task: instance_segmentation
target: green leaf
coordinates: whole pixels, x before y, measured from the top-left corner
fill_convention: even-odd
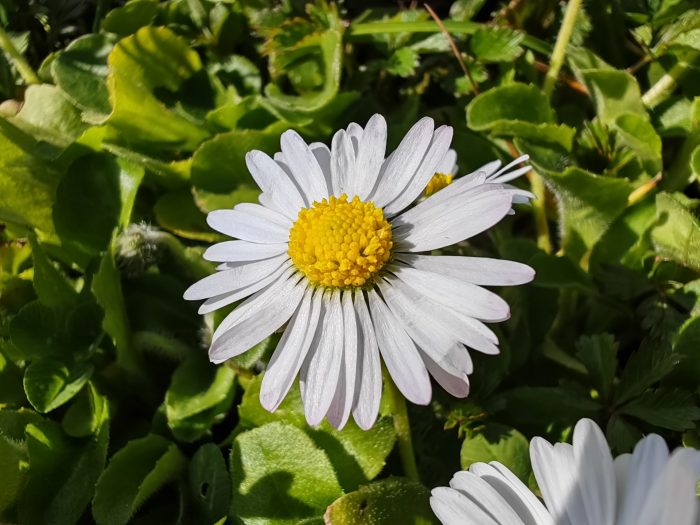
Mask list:
[[[88,382],[87,387],[79,393],[75,401],[66,412],[62,420],[62,426],[65,433],[72,437],[84,437],[96,434],[99,431],[109,418],[109,406],[107,397],[100,394],[92,382]]]
[[[671,372],[681,359],[679,355],[671,352],[663,347],[651,343],[644,345],[630,357],[620,377],[620,381],[616,387],[614,399],[618,406],[637,396]]]
[[[352,420],[340,431],[335,429],[326,420],[317,428],[311,428],[306,424],[299,389],[296,385],[292,388],[283,402],[273,415],[260,405],[259,399],[262,374],[255,377],[247,386],[239,408],[239,415],[243,424],[261,426],[274,421],[283,421],[305,430],[318,446],[326,452],[337,474],[341,486],[346,490],[354,490],[360,485],[373,479],[382,471],[387,457],[394,447],[396,438],[392,417],[380,417],[370,430],[363,431]]]
[[[168,193],[159,198],[154,207],[154,212],[159,225],[163,228],[183,238],[213,243],[224,239],[221,235],[211,229],[206,222],[206,216],[195,204],[192,193],[188,191],[182,191]]]
[[[429,491],[420,483],[401,478],[389,478],[362,487],[357,491],[344,495],[329,506],[324,516],[324,524],[329,525],[433,525],[438,523],[429,505]]]
[[[695,395],[691,392],[676,390],[660,389],[649,392],[644,392],[638,397],[618,409],[620,413],[635,417],[656,426],[677,431],[682,431],[695,428],[695,422],[700,419],[700,410],[695,401]]]
[[[152,23],[155,18],[158,11],[158,5],[157,1],[151,0],[131,0],[126,5],[110,10],[102,21],[101,25],[103,30],[121,36],[125,36],[133,34],[139,29]]]
[[[683,381],[690,386],[697,385],[700,380],[700,349],[700,317],[692,317],[680,328],[673,348],[675,352],[683,356],[683,366],[677,368],[674,372],[674,377],[682,378]]]
[[[93,517],[98,525],[125,525],[142,504],[165,485],[178,478],[186,465],[185,459],[175,444],[158,435],[150,434],[145,437],[131,441],[114,455],[97,482],[93,504]]]
[[[413,75],[419,64],[419,57],[417,51],[409,47],[403,47],[396,50],[387,61],[385,69],[388,73],[405,78]]]
[[[220,134],[200,146],[195,153],[192,160],[191,175],[192,184],[199,190],[220,193],[227,193],[245,187],[253,189],[258,189],[250,174],[245,163],[245,154],[255,149],[264,151],[271,155],[279,149],[279,135],[287,126],[283,124],[276,124],[264,131],[254,130],[237,130]]]
[[[342,495],[336,474],[327,456],[306,433],[294,426],[279,422],[275,422],[241,433],[234,439],[231,455],[231,464],[233,487],[232,513],[245,524],[292,525],[304,518],[320,516],[329,504]]]
[[[128,137],[128,142],[153,147],[192,151],[210,134],[201,126],[170,108],[156,96],[156,91],[176,93],[186,81],[202,68],[198,54],[190,48],[189,43],[166,28],[144,27],[135,34],[123,39],[115,46],[108,59],[109,68],[108,85],[113,110],[105,122],[122,137]]]
[[[576,341],[577,354],[579,358],[583,363],[588,371],[592,384],[600,393],[603,400],[608,400],[610,395],[617,366],[617,355],[618,345],[615,341],[613,336],[609,334],[601,334],[592,336],[582,336]]]
[[[634,113],[623,113],[615,119],[615,124],[623,143],[629,147],[636,155],[641,162],[648,174],[653,176],[662,170],[662,158],[661,154],[662,144],[661,139],[652,125],[645,116]]]
[[[584,81],[595,101],[598,116],[602,122],[612,126],[620,115],[627,113],[634,113],[648,119],[642,100],[639,86],[635,78],[627,72],[609,69],[588,69],[581,72]]]
[[[86,124],[82,122],[79,110],[73,106],[58,87],[46,84],[29,86],[25,94],[25,101],[19,113],[11,119],[13,123],[38,139],[56,147],[52,156],[57,157],[61,150],[69,146],[86,128]]]
[[[518,83],[513,83],[503,86],[493,88],[475,97],[467,107],[467,123],[470,128],[477,131],[488,131],[496,129],[501,125],[515,121],[522,121],[537,124],[554,123],[554,113],[549,104],[547,97],[536,87]]]
[[[508,28],[500,27],[486,27],[478,30],[473,34],[469,42],[472,53],[477,59],[483,62],[509,62],[513,61],[521,55],[523,51],[520,44],[524,38],[524,34]]]
[[[110,110],[109,97],[106,81],[108,73],[107,58],[115,43],[114,37],[108,34],[90,34],[76,39],[57,55],[51,64],[51,72],[56,84],[73,104],[86,112],[98,115],[108,114]]]
[[[25,485],[28,474],[26,467],[28,452],[26,442],[25,429],[31,424],[37,424],[42,422],[42,418],[36,412],[26,409],[11,410],[3,407],[0,411],[0,477],[3,481],[3,489],[0,493],[0,513],[15,503]]]
[[[56,189],[59,179],[59,172],[56,167],[33,154],[37,147],[37,142],[4,119],[0,116],[0,219],[24,225],[30,225],[49,235],[54,231],[51,213]]]
[[[50,358],[42,358],[31,363],[25,371],[23,383],[27,399],[37,411],[44,413],[52,411],[65,403],[75,396],[82,388],[93,372],[93,366],[85,364],[77,364],[70,367],[60,361]]]
[[[113,230],[118,226],[124,227],[128,224],[135,194],[144,175],[143,167],[103,154],[95,154],[82,157],[73,162],[58,187],[53,215],[57,232],[67,247],[80,256],[91,258],[107,248],[112,237]]]
[[[103,309],[105,313],[102,325],[105,331],[112,339],[117,351],[117,362],[124,368],[132,372],[140,373],[139,363],[140,359],[133,346],[131,332],[122,294],[121,279],[114,258],[114,240],[101,259],[99,268],[92,281],[92,291],[98,303]]]
[[[173,430],[175,436],[186,441],[193,441],[209,430],[214,423],[221,420],[226,414],[233,400],[235,371],[227,366],[216,366],[212,364],[203,356],[193,356],[181,364],[174,373],[165,398],[166,413],[169,427]]]
[[[9,329],[12,344],[22,353],[25,358],[38,358],[58,354],[63,350],[60,338],[56,336],[59,330],[59,320],[55,311],[37,300],[27,303],[10,322]]]
[[[666,193],[659,193],[656,198],[657,216],[658,225],[652,229],[651,234],[655,249],[660,256],[668,258],[696,271],[700,271],[700,226],[697,220],[677,199]]]
[[[44,304],[55,309],[66,308],[74,305],[77,299],[77,294],[65,277],[57,269],[48,258],[42,247],[38,243],[34,236],[30,236],[29,239],[32,249],[32,257],[34,265],[34,279],[33,284],[40,301]]]
[[[488,424],[482,429],[467,436],[462,445],[460,456],[461,467],[466,470],[474,463],[480,462],[487,463],[494,461],[498,461],[507,467],[524,482],[527,482],[531,472],[528,440],[517,430],[498,424]]]
[[[576,167],[570,167],[561,172],[543,169],[539,171],[556,195],[561,205],[562,214],[560,218],[562,235],[562,243],[567,254],[576,261],[592,248],[609,226],[626,208],[632,187],[626,180],[598,176]]]
[[[653,252],[648,233],[656,221],[656,209],[653,202],[647,199],[626,209],[610,226],[594,246],[591,256],[589,266],[593,272],[599,270],[602,265],[613,263],[621,264],[634,269],[642,269],[645,257]]]
[[[198,514],[203,523],[215,523],[218,519],[227,515],[231,497],[231,479],[223,456],[220,449],[212,443],[207,443],[198,449],[192,458],[189,468],[189,482],[191,498],[195,503]]]
[[[79,521],[93,496],[96,481],[102,472],[106,460],[109,431],[106,418],[102,426],[93,438],[78,440],[67,438],[61,431],[60,426],[50,421],[27,425],[26,429],[29,468],[27,484],[18,503],[18,522],[29,525],[73,525]]]

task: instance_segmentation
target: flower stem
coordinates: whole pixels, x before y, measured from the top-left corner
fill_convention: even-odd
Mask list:
[[[536,198],[532,202],[532,207],[535,220],[535,224],[537,235],[537,243],[538,247],[550,255],[552,250],[549,227],[546,214],[546,187],[544,181],[541,176],[533,171],[530,175],[530,183],[532,192]]]
[[[0,28],[0,49],[5,52],[8,58],[13,64],[26,84],[39,84],[41,82],[37,75],[23,56],[17,49],[7,33],[1,25]]]
[[[404,473],[408,479],[419,481],[418,471],[413,448],[410,426],[405,399],[399,391],[388,373],[384,369],[384,378],[394,423],[394,429],[396,433],[399,451]]]
[[[685,73],[689,65],[699,57],[700,53],[695,52],[685,59],[681,59],[648,90],[642,97],[642,101],[645,106],[652,109],[665,100],[668,95],[672,93],[676,86],[678,81]]]
[[[563,21],[551,56],[549,70],[545,77],[543,88],[544,94],[548,97],[550,96],[557,80],[566,55],[567,48],[573,32],[577,15],[583,0],[570,0],[567,6]]]

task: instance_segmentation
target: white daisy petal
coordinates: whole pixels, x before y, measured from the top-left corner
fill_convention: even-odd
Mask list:
[[[445,154],[442,159],[438,164],[435,171],[436,173],[440,173],[446,175],[455,175],[456,173],[457,155],[455,149],[449,149]]]
[[[242,319],[231,327],[212,342],[209,352],[209,359],[215,363],[221,363],[248,350],[259,343],[286,323],[297,308],[302,299],[307,283],[294,284],[294,279],[288,279],[280,289],[278,295],[256,314]]]
[[[416,200],[424,191],[428,183],[434,175],[440,162],[443,158],[448,150],[453,136],[453,129],[448,126],[441,126],[434,132],[432,140],[428,149],[413,177],[408,183],[405,189],[390,203],[384,209],[385,213],[389,216],[395,215],[404,209]]]
[[[247,214],[278,225],[287,230],[292,227],[293,222],[290,218],[279,212],[261,205],[253,203],[241,203],[234,206],[234,211],[242,212]]]
[[[346,129],[346,133],[350,139],[356,155],[359,150],[359,143],[362,137],[364,131],[362,127],[358,124],[354,122],[351,122]]]
[[[417,269],[438,273],[466,281],[473,284],[499,286],[524,284],[533,280],[535,275],[534,270],[527,265],[512,261],[488,258],[476,257],[448,256],[432,256],[408,254],[399,254],[400,260]]]
[[[383,163],[386,148],[387,132],[386,122],[381,115],[375,114],[369,120],[358,141],[356,161],[350,176],[346,181],[344,192],[351,198],[356,195],[365,200],[370,194],[376,185],[380,169]]]
[[[505,301],[496,294],[478,286],[454,278],[401,265],[396,264],[391,267],[391,271],[408,285],[427,297],[464,315],[485,321],[496,322],[508,319],[510,315],[509,307]]]
[[[641,506],[638,512],[638,525],[696,525],[700,515],[700,504],[697,499],[696,490],[700,475],[700,451],[689,448],[680,448],[672,453],[664,468],[642,500],[637,503]]]
[[[583,503],[588,519],[587,524],[592,525],[613,525],[615,517],[616,505],[616,493],[615,476],[612,457],[606,440],[600,428],[590,419],[583,419],[577,423],[574,432],[573,449],[577,472],[577,483],[583,499]]]
[[[404,314],[416,320],[431,320],[427,322],[422,322],[418,324],[433,333],[443,333],[448,336],[451,341],[457,341],[484,353],[491,354],[498,354],[497,344],[498,340],[495,334],[481,322],[446,307],[442,304],[432,300],[394,276],[388,275],[385,280],[391,284],[393,294],[402,296],[403,307],[408,311]],[[390,300],[385,292],[385,299]]]
[[[517,514],[525,525],[554,525],[551,515],[537,497],[507,468],[499,462],[494,461],[488,464],[484,463],[475,463],[471,465],[469,470],[491,485],[506,500],[508,504]]]
[[[347,185],[346,180],[349,174],[354,173],[355,159],[355,151],[352,145],[349,135],[344,130],[340,130],[333,136],[331,151],[331,160],[330,169],[333,194],[337,197],[346,192]]]
[[[277,223],[265,219],[260,216],[237,210],[217,210],[210,212],[207,216],[207,222],[211,228],[231,237],[255,243],[284,243],[288,241],[289,235],[289,229]]]
[[[413,219],[414,212],[421,206],[431,202],[432,197],[437,196],[442,192],[438,192],[398,218],[400,226],[405,226],[402,231],[397,231],[396,239],[406,247],[405,251],[418,252],[436,249],[462,241],[482,232],[499,222],[511,209],[512,201],[511,195],[504,190],[499,190],[494,187],[494,191],[487,192],[468,202],[447,202],[444,207],[424,209],[426,217]]]
[[[398,196],[406,187],[418,168],[430,144],[434,129],[434,121],[428,117],[424,117],[415,124],[409,131],[396,149],[385,162],[375,190],[369,198],[378,206],[384,207]]]
[[[530,442],[530,454],[533,471],[544,500],[557,525],[581,525],[586,523],[586,518],[582,511],[581,505],[575,502],[580,499],[575,488],[574,481],[572,473],[575,465],[572,446],[564,443],[558,443],[554,446],[537,436]],[[579,518],[570,520],[570,512]]]
[[[357,315],[358,341],[358,353],[359,369],[357,375],[357,386],[358,390],[356,404],[353,410],[353,416],[359,427],[366,430],[372,427],[377,416],[381,399],[382,386],[381,367],[377,342],[369,312],[362,291],[355,293],[354,304],[354,310]]]
[[[334,398],[328,411],[327,417],[330,423],[339,430],[343,428],[347,422],[353,407],[356,395],[356,374],[358,366],[358,328],[352,298],[352,293],[345,291],[341,301],[344,326],[343,349],[343,360],[340,377]]]
[[[431,396],[431,386],[427,370],[413,342],[400,325],[397,320],[375,291],[368,292],[371,316],[380,352],[391,376],[397,387],[406,398],[416,404],[425,405],[429,403]]]
[[[225,293],[208,298],[200,307],[197,312],[201,315],[206,314],[228,305],[245,298],[262,289],[270,284],[280,277],[291,265],[291,261],[287,258],[277,269],[258,280]]]
[[[318,142],[315,142],[309,145],[309,147],[314,155],[324,176],[325,181],[330,194],[332,190],[331,163],[331,151],[325,144]]]
[[[287,242],[279,243],[262,244],[239,240],[218,243],[208,248],[203,255],[203,259],[214,262],[236,262],[259,261],[283,254],[288,251],[288,246]]]
[[[321,300],[322,292],[317,289],[308,288],[301,303],[280,340],[269,362],[263,377],[260,392],[260,404],[269,411],[275,411],[279,406],[289,391],[305,359],[318,324],[321,307]]]
[[[523,521],[517,514],[507,503],[505,499],[488,483],[475,474],[469,471],[460,471],[454,475],[450,482],[450,486],[473,499],[501,525],[523,525]]]
[[[460,398],[464,398],[468,396],[470,391],[470,385],[468,376],[466,372],[461,374],[454,374],[444,368],[431,359],[426,352],[422,352],[422,357],[428,371],[443,389],[455,397]]]
[[[489,173],[486,181],[493,183],[504,183],[512,180],[531,170],[531,166],[526,166],[512,172],[508,172],[508,170],[517,165],[529,161],[529,155],[523,155],[511,161],[511,162],[499,170]]]
[[[190,286],[185,292],[183,296],[186,300],[199,300],[222,295],[250,285],[268,276],[279,268],[284,262],[290,260],[285,253],[262,261],[239,263],[229,269],[217,272],[204,278]]]
[[[445,487],[433,488],[431,492],[430,504],[433,511],[443,525],[500,525],[493,517],[472,499],[468,497],[464,494],[454,489]]]
[[[288,130],[282,134],[280,141],[282,153],[287,164],[295,180],[302,190],[309,204],[329,197],[328,189],[325,177],[312,151],[299,134],[292,130]]]
[[[635,446],[633,454],[621,456],[615,459],[615,469],[617,473],[621,468],[619,462],[625,462],[625,483],[623,487],[624,491],[617,494],[621,499],[621,503],[618,507],[616,525],[637,525],[642,518],[639,514],[642,509],[644,502],[654,483],[660,476],[668,460],[669,452],[665,442],[659,435],[651,434],[643,439]]]
[[[265,204],[285,215],[290,219],[295,220],[299,211],[305,204],[303,199],[296,186],[281,166],[266,154],[260,151],[255,150],[246,154],[246,164],[251,174],[265,196]]]
[[[327,413],[339,380],[342,360],[343,328],[343,317],[339,291],[325,293],[323,300],[324,304],[323,315],[316,330],[321,334],[317,345],[313,345],[302,368],[303,398],[306,418],[309,425],[314,426],[319,425]]]

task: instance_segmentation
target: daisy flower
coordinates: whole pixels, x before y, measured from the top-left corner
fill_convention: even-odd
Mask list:
[[[271,157],[257,150],[246,154],[247,167],[262,191],[258,204],[246,203],[209,213],[207,221],[212,228],[235,239],[210,246],[203,257],[221,264],[216,273],[192,285],[185,293],[186,300],[206,300],[199,310],[202,315],[246,298],[221,322],[214,334],[208,356],[216,364],[239,355],[287,325],[270,360],[261,385],[260,402],[265,409],[276,410],[299,374],[305,414],[310,425],[317,425],[325,418],[340,429],[352,415],[361,428],[371,428],[377,416],[382,388],[381,357],[396,386],[409,401],[426,405],[431,399],[430,374],[453,396],[467,396],[472,363],[467,348],[490,354],[498,354],[497,337],[483,322],[500,322],[510,317],[507,303],[482,285],[517,285],[533,280],[534,270],[520,263],[486,258],[420,255],[467,239],[497,224],[511,209],[513,199],[526,198],[530,193],[500,184],[486,184],[488,177],[503,176],[524,157],[500,170],[498,161],[460,179],[413,206],[449,152],[453,129],[445,125],[435,129],[433,119],[423,117],[408,132],[395,151],[385,158],[387,127],[383,117],[375,114],[364,128],[354,123],[334,135],[330,149],[322,143],[308,144],[292,129],[281,135],[281,152]],[[524,173],[526,167],[509,173]]]
[[[671,455],[662,437],[654,434],[648,435],[637,444],[632,454],[623,454],[613,459],[602,431],[592,420],[582,419],[575,427],[572,445],[564,443],[551,444],[539,437],[533,439],[530,446],[531,462],[545,505],[509,470],[498,462],[472,464],[468,471],[460,471],[451,479],[450,486],[432,489],[431,505],[443,525],[695,525],[700,517],[700,505],[695,491],[700,475],[700,450],[679,447]]]

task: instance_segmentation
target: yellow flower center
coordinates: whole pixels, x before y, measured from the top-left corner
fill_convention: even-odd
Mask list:
[[[424,191],[424,197],[427,197],[435,193],[449,185],[453,179],[453,175],[451,174],[436,173],[429,182]]]
[[[344,193],[339,199],[333,196],[320,202],[314,202],[312,207],[301,210],[290,231],[289,246],[288,252],[294,264],[314,284],[330,287],[360,287],[375,276],[389,259],[393,243],[392,238],[391,226],[384,218],[382,210],[370,202],[362,202],[356,195],[350,202]]]

